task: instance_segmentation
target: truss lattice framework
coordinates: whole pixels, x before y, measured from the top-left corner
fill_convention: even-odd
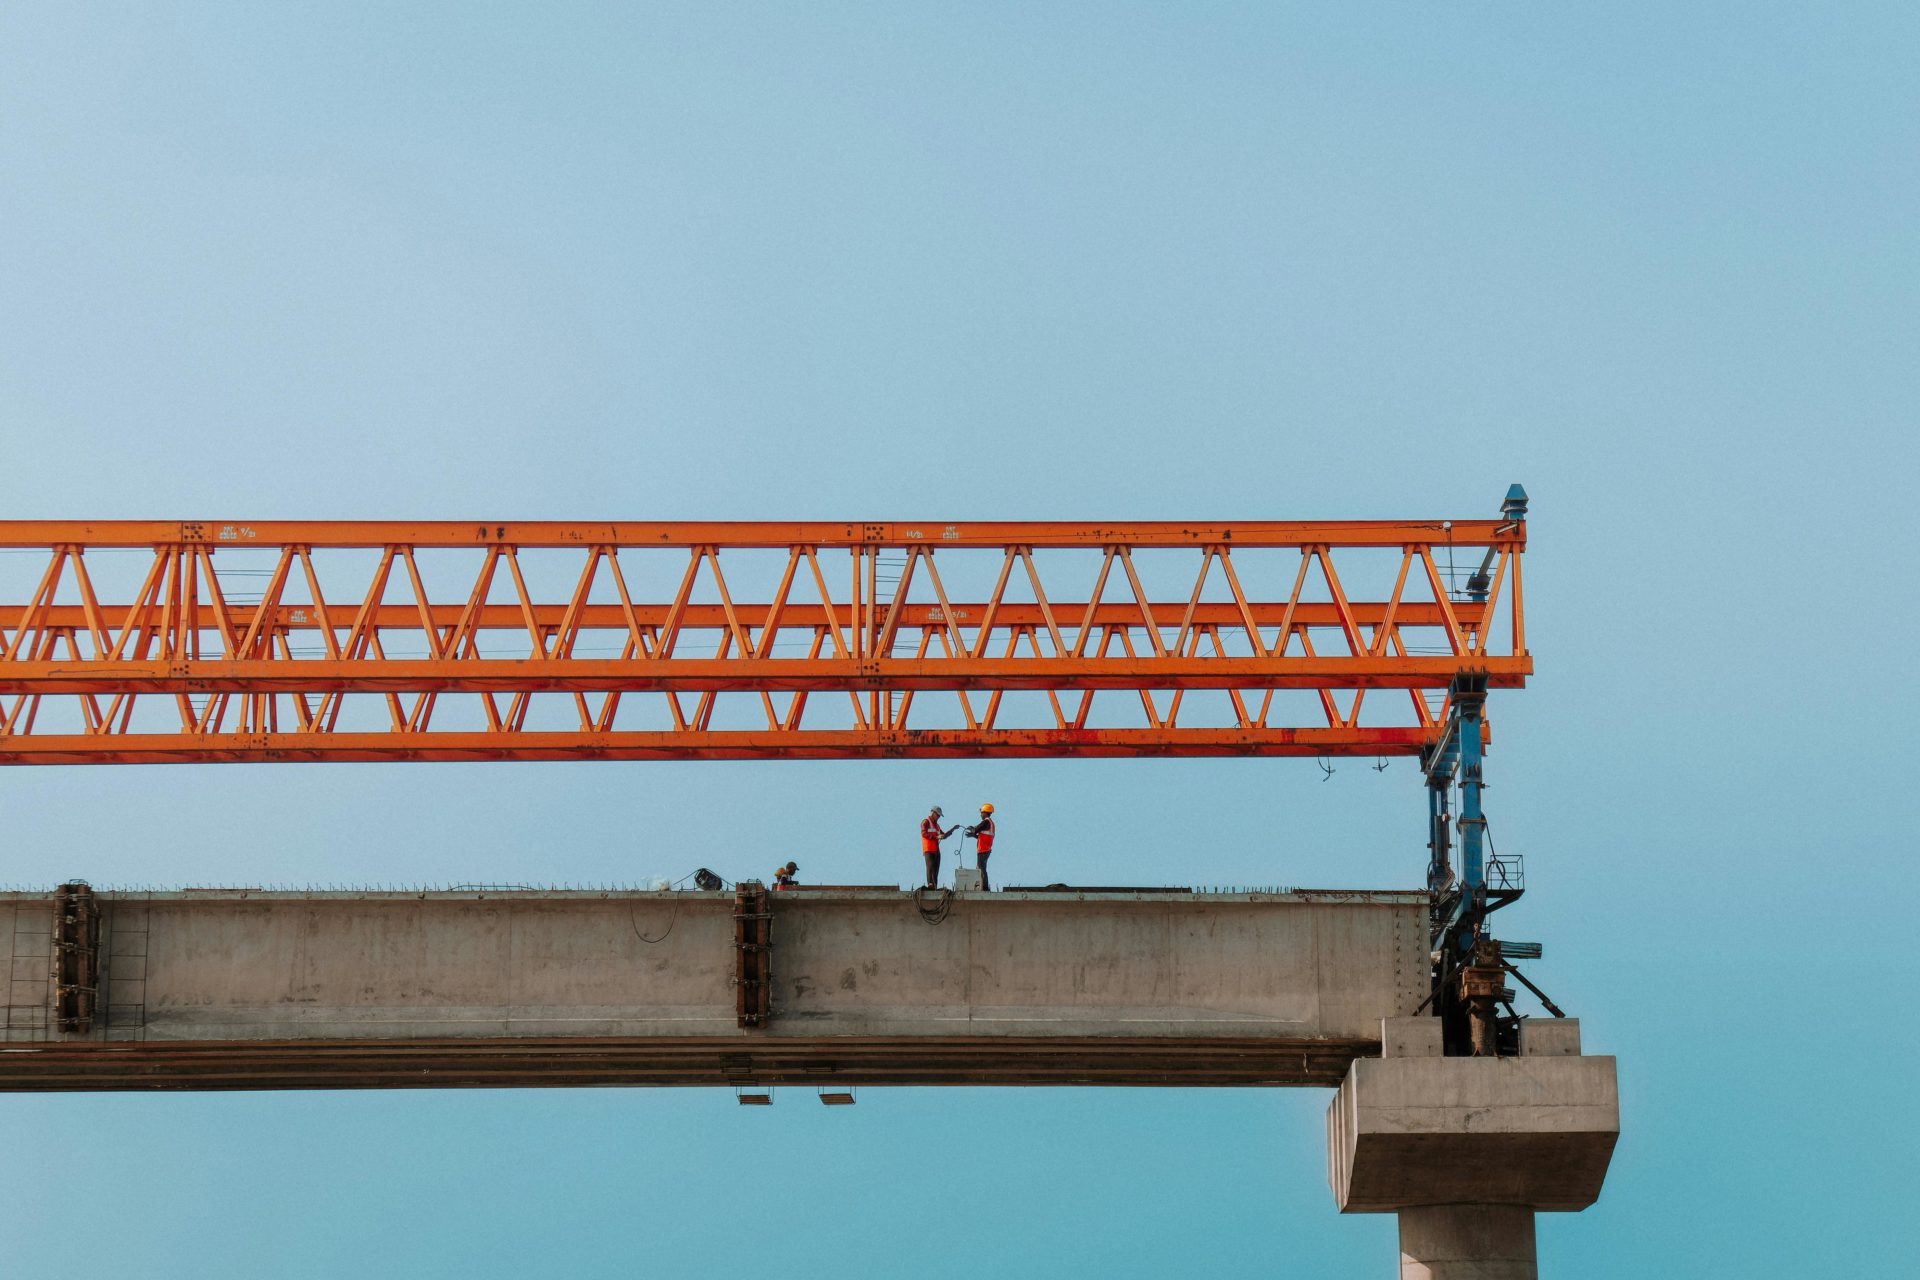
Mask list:
[[[1484,673],[1491,687],[1520,686],[1530,672],[1520,588],[1523,522],[1437,521],[1243,524],[670,524],[0,521],[15,603],[0,603],[0,763],[920,756],[1411,754],[1439,735],[1449,682],[1462,670]],[[1453,566],[1478,555],[1484,569],[1462,590]],[[1370,558],[1375,581],[1359,590],[1354,559]]]

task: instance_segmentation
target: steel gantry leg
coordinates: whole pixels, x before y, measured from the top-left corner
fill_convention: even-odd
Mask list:
[[[1501,1052],[1496,1006],[1513,1000],[1503,983],[1507,970],[1499,944],[1487,933],[1486,920],[1491,911],[1519,897],[1519,881],[1502,865],[1498,893],[1489,895],[1490,848],[1484,805],[1483,733],[1489,680],[1487,671],[1471,669],[1456,674],[1450,684],[1447,719],[1443,734],[1423,755],[1429,800],[1428,883],[1431,900],[1433,976],[1432,1006],[1441,1021],[1446,1053],[1491,1057]],[[1498,591],[1503,570],[1489,554],[1466,582],[1468,601],[1482,604]],[[1519,529],[1524,524],[1528,501],[1524,489],[1514,484],[1502,504],[1503,527]],[[1458,818],[1449,815],[1448,795],[1455,784],[1460,789]],[[1457,882],[1452,858],[1456,831],[1459,864]]]
[[[1429,862],[1427,878],[1428,889],[1437,901],[1453,889],[1454,873],[1451,863],[1452,838],[1450,800],[1450,781],[1455,766],[1450,738],[1435,745],[1424,761],[1429,803]],[[1437,917],[1433,922],[1436,927],[1440,923]]]
[[[1458,917],[1461,924],[1468,926],[1456,940],[1458,950],[1472,944],[1486,909],[1485,820],[1483,805],[1483,758],[1482,735],[1486,689],[1485,676],[1465,675],[1455,678],[1451,693],[1456,719],[1456,730],[1452,737],[1457,746],[1460,810],[1457,824],[1460,836],[1462,913]]]

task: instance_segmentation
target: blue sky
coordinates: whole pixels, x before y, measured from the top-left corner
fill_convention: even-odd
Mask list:
[[[1621,1064],[1625,1133],[1600,1205],[1540,1221],[1542,1264],[1555,1276],[1851,1274],[1913,1256],[1912,950],[1911,673],[1917,368],[1915,13],[1908,5],[1371,6],[1363,13],[1270,6],[538,6],[233,5],[18,7],[0,22],[0,470],[11,515],[197,518],[1329,518],[1491,515],[1512,480],[1534,496],[1527,578],[1533,686],[1494,697],[1489,814],[1531,873],[1511,930],[1548,945],[1533,971]],[[679,1091],[0,1098],[0,1225],[8,1266],[28,1275],[74,1256],[58,1221],[88,1220],[81,1255],[153,1276],[722,1275],[753,1256],[783,1275],[1390,1274],[1393,1220],[1337,1217],[1324,1184],[1320,1091],[864,1091],[856,1108],[741,1112],[725,1094]],[[928,803],[1000,806],[1000,876],[1412,887],[1424,868],[1424,799],[1409,766],[1128,762],[24,769],[0,774],[7,882],[605,881],[713,867],[756,875],[781,854],[847,875],[911,876],[912,825]]]

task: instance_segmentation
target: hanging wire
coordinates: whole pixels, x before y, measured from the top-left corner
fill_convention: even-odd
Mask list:
[[[930,925],[937,925],[943,922],[951,910],[953,896],[951,890],[944,887],[937,889],[938,896],[932,906],[928,904],[927,897],[932,887],[923,885],[913,891],[913,897],[916,909],[923,920]]]
[[[641,933],[634,918],[634,906],[629,903],[629,925],[637,939],[646,945],[655,945],[663,941],[672,933],[677,921],[680,904],[676,898],[666,930],[657,937],[651,938]]]

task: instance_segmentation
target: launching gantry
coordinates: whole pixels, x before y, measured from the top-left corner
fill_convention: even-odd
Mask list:
[[[1078,524],[734,523],[0,522],[25,603],[0,606],[0,763],[1010,756],[1411,755],[1442,738],[1453,682],[1470,675],[1491,688],[1520,687],[1527,677],[1520,566],[1525,537],[1523,496],[1498,520]]]
[[[1189,1084],[1343,1082],[1328,1121],[1334,1192],[1344,1212],[1399,1211],[1404,1275],[1532,1275],[1534,1209],[1579,1209],[1596,1197],[1618,1127],[1611,1058],[1581,1057],[1575,1022],[1518,1018],[1506,982],[1539,946],[1494,940],[1487,920],[1522,891],[1517,857],[1495,855],[1481,799],[1487,696],[1529,677],[1521,577],[1528,498],[1515,484],[1493,520],[1139,523],[0,521],[0,617],[0,764],[855,758],[1267,756],[1419,757],[1427,795],[1427,893],[1366,905],[1367,921],[1401,920],[1349,956],[1318,956],[1344,898],[959,897],[931,916],[894,890],[780,902],[749,882],[730,902],[515,899],[97,896],[84,883],[14,899],[3,1088],[380,1087],[384,1085],[844,1081]],[[685,925],[679,988],[589,954],[523,945],[544,926],[575,940],[604,925],[621,945],[642,910]],[[461,966],[462,1010],[441,1018],[429,934],[499,963]],[[269,955],[297,935],[308,959],[299,993],[254,980],[292,972]],[[1214,951],[1228,919],[1257,934],[1248,968]],[[925,924],[948,928],[945,968],[920,959]],[[1091,929],[1072,965],[1054,966],[1046,942]],[[539,1027],[504,991],[548,990]],[[314,1017],[315,992],[339,994],[338,1016]],[[850,909],[870,922],[844,936],[828,924]],[[889,937],[887,956],[858,955],[858,937]],[[999,965],[992,937],[1022,937]],[[1119,985],[1084,988],[1095,968]]]
[[[26,603],[0,606],[0,764],[459,760],[1419,755],[1426,775],[1436,1005],[1455,1051],[1494,1054],[1516,1034],[1506,981],[1523,949],[1489,940],[1484,919],[1521,892],[1518,859],[1492,857],[1480,797],[1487,692],[1522,686],[1530,673],[1521,572],[1527,498],[1515,484],[1495,519],[1289,522],[705,523],[0,521],[0,541]]]

